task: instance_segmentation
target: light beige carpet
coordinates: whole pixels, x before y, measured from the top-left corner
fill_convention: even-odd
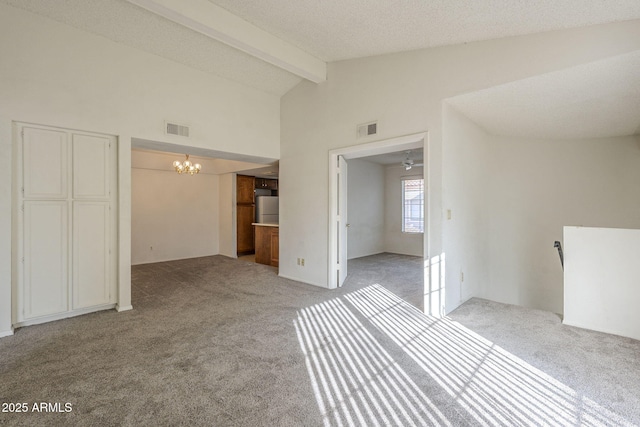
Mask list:
[[[563,326],[558,315],[475,299],[464,304],[447,319],[435,319],[421,314],[421,259],[383,254],[350,261],[350,277],[342,289],[331,291],[279,278],[273,268],[218,256],[132,267],[134,311],[119,313],[108,311],[16,330],[16,335],[0,340],[0,402],[72,404],[71,413],[0,413],[0,425],[125,425],[280,426],[399,425],[638,425],[640,421],[640,342]]]

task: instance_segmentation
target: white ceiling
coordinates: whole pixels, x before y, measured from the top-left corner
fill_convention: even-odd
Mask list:
[[[400,166],[403,161],[407,158],[407,151],[400,151],[396,152],[371,156],[360,158],[359,159],[368,161],[374,163],[380,164],[384,166],[388,166],[395,165]],[[418,165],[423,163],[424,158],[423,153],[423,149],[415,149],[411,150],[408,150],[409,158],[414,161],[414,164]]]
[[[290,0],[209,0],[272,34],[290,42],[327,62],[439,46],[484,40],[640,18],[640,2],[636,0],[456,0],[350,0],[346,1]]]
[[[132,151],[131,162],[132,168],[147,169],[167,171],[174,171],[173,162],[177,160],[184,161],[186,158],[184,154],[142,149],[133,147]],[[218,175],[236,172],[246,173],[246,171],[250,171],[265,167],[265,165],[248,162],[215,158],[208,156],[202,156],[190,155],[189,158],[193,163],[199,163],[202,167],[201,174]],[[277,163],[275,166],[277,172]]]
[[[600,138],[640,134],[640,50],[632,53],[522,80],[455,97],[448,100],[451,105],[492,134],[497,135],[544,139],[569,139]]]
[[[0,0],[5,3],[37,13],[129,46],[280,96],[310,75],[318,82],[323,78],[314,66],[331,61],[576,27],[640,18],[640,0],[353,0],[346,1],[288,0]],[[624,56],[544,75],[450,99],[451,104],[492,133],[550,138],[580,138],[637,134],[640,130],[640,102],[638,52]],[[311,67],[299,66],[298,59],[304,56]],[[265,38],[270,39],[270,44],[260,46]]]
[[[279,173],[279,161],[274,159],[223,152],[209,149],[152,141],[136,138],[132,138],[132,167],[162,170],[173,170],[172,164],[174,160],[182,160],[187,153],[193,162],[198,162],[203,166],[202,173],[217,175],[236,172],[258,177],[277,178]]]

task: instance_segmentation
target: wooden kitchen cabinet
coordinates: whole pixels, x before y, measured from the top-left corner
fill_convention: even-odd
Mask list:
[[[255,225],[255,262],[263,264],[278,267],[279,263],[279,226],[271,226]]]
[[[279,180],[275,179],[255,178],[255,188],[258,189],[278,190],[278,181]]]
[[[237,201],[236,199],[237,204],[254,204],[255,202],[254,198],[255,182],[255,177],[241,175],[237,175],[237,195],[236,193]]]
[[[254,229],[251,223],[255,222],[255,209],[254,196],[255,178],[250,176],[237,175],[236,191],[237,233],[237,255],[244,255],[253,253],[255,249],[254,244]]]
[[[279,266],[279,227],[272,227],[271,234],[271,246],[270,250],[271,254],[271,265],[277,267]]]
[[[237,251],[238,255],[243,255],[253,253],[255,249],[254,246],[254,230],[252,224],[255,220],[255,207],[252,205],[237,205]]]

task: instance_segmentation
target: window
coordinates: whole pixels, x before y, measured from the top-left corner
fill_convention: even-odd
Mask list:
[[[402,231],[408,233],[424,233],[424,179],[403,178],[402,183],[402,197],[403,201],[402,208]]]

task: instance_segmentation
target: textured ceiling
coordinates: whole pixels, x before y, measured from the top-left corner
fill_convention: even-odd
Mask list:
[[[640,50],[633,53],[526,79],[449,99],[451,105],[492,134],[498,135],[554,139],[593,138],[631,135],[640,133]]]
[[[182,0],[186,6],[196,1],[211,7],[220,6],[257,27],[325,61],[332,61],[451,44],[461,43],[640,18],[640,0],[348,0],[208,0]],[[580,138],[640,134],[640,73],[637,53],[539,76],[450,99],[455,107],[492,133],[547,138]],[[0,0],[4,3],[28,10],[129,46],[280,96],[300,82],[300,77],[123,0]]]
[[[483,40],[640,18],[640,1],[636,0],[456,0],[351,0],[347,1],[327,0],[209,0],[274,35],[290,42],[325,61],[333,61],[403,51]]]

